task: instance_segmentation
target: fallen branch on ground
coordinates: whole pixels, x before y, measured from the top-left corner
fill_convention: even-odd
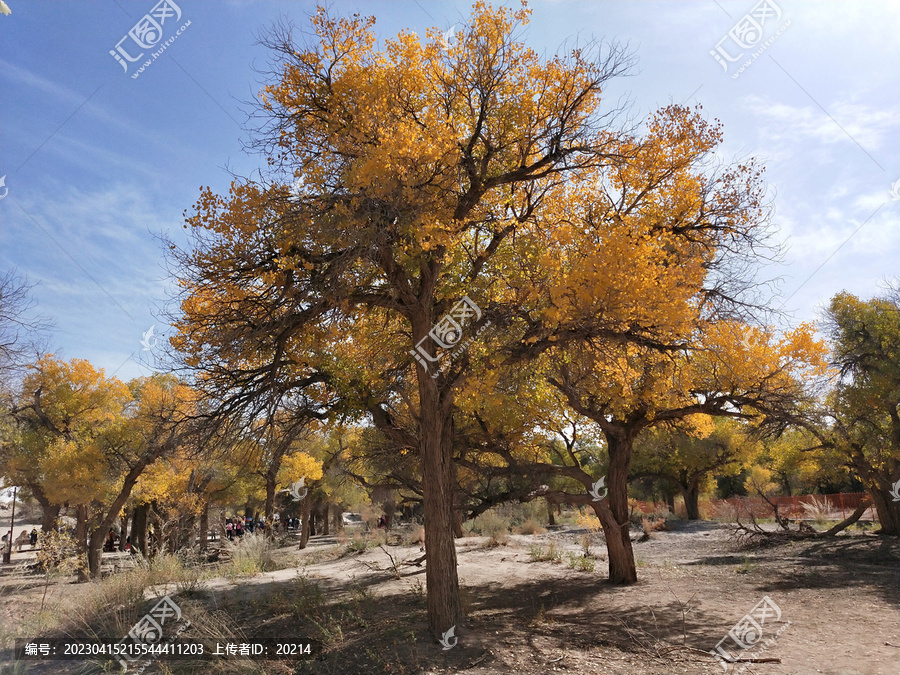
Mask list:
[[[715,654],[708,650],[703,650],[688,646],[676,645],[664,650],[660,652],[660,655],[664,655],[674,651],[687,651],[714,658],[718,658],[730,663],[781,663],[780,658],[772,657],[754,657],[730,659]]]
[[[779,540],[792,540],[835,536],[858,521],[872,503],[870,497],[865,497],[852,514],[826,531],[817,531],[810,525],[802,521],[798,523],[798,530],[787,528],[774,531],[765,530],[760,527],[752,513],[750,514],[751,528],[742,523],[738,517],[734,535],[747,545],[763,541],[769,543]]]

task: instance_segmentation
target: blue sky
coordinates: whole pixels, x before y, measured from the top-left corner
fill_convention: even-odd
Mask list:
[[[167,302],[169,286],[159,232],[183,242],[183,212],[191,207],[202,185],[225,190],[233,173],[250,175],[261,159],[242,152],[246,102],[254,96],[269,55],[255,40],[280,15],[304,26],[315,2],[176,0],[178,10],[162,11],[162,38],[125,72],[110,52],[119,43],[130,57],[141,52],[128,32],[158,5],[152,1],[6,0],[13,14],[0,17],[0,172],[8,190],[0,201],[0,268],[16,268],[34,282],[39,311],[56,321],[52,344],[62,358],[84,358],[125,380],[150,371],[137,362],[153,360],[140,341],[151,325],[156,335],[169,333],[156,311]],[[770,1],[766,4],[701,0],[694,2],[535,2],[526,42],[549,55],[571,37],[628,40],[639,61],[631,76],[615,82],[607,91],[610,103],[628,96],[639,118],[668,103],[702,104],[705,115],[724,122],[723,161],[759,157],[765,164],[774,202],[778,238],[787,245],[784,264],[765,268],[765,276],[782,278],[779,300],[792,322],[814,318],[833,294],[844,289],[865,297],[876,294],[883,279],[900,275],[900,201],[890,194],[900,172],[900,2]],[[423,35],[430,25],[447,30],[467,17],[471,2],[341,2],[332,4],[332,12],[374,14],[379,35],[388,38],[405,27]],[[168,39],[172,43],[135,79],[138,67]],[[763,33],[758,41],[747,15]],[[729,68],[726,72],[710,51],[716,52]]]

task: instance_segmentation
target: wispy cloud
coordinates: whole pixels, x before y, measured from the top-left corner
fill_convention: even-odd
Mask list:
[[[819,109],[813,106],[796,106],[774,101],[767,97],[749,96],[743,98],[744,104],[758,117],[766,121],[759,131],[765,139],[791,143],[798,143],[811,141],[830,145],[857,142],[873,152],[884,149],[885,141],[892,129],[900,125],[900,112],[897,108],[887,109],[876,109],[865,105],[843,101],[838,101],[826,106],[839,125]]]

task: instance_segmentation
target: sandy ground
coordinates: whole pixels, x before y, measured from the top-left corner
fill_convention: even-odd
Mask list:
[[[206,582],[204,592],[190,601],[226,612],[250,637],[312,635],[323,639],[324,650],[316,660],[260,663],[242,673],[392,673],[492,675],[503,673],[570,673],[582,675],[692,675],[727,672],[707,653],[767,595],[782,613],[767,619],[758,645],[741,655],[779,661],[728,666],[728,673],[779,675],[833,674],[900,675],[900,541],[868,534],[802,541],[756,550],[740,550],[721,523],[672,523],[673,531],[653,533],[651,540],[634,544],[640,582],[631,587],[615,587],[606,582],[605,548],[597,539],[595,572],[574,570],[565,554],[580,555],[580,532],[571,530],[529,536],[513,534],[503,546],[489,546],[483,537],[458,540],[459,574],[466,620],[456,627],[452,648],[445,649],[428,634],[424,608],[424,567],[401,564],[421,556],[418,546],[391,546],[336,558],[345,549],[332,537],[314,537],[307,550],[285,549],[282,554],[297,564],[236,583],[220,577]],[[39,579],[4,570],[2,585],[3,626],[21,624],[39,608],[43,587]],[[299,600],[298,572],[320,588],[326,608],[313,612]],[[59,583],[51,586],[47,604],[91,590],[90,586]],[[530,548],[540,545],[546,550],[552,540],[562,554],[562,562],[533,562]],[[213,672],[206,667],[172,663],[173,672]],[[18,671],[39,673],[88,672],[65,669],[54,661],[55,669],[32,668]],[[399,564],[400,578],[396,578],[388,554]]]

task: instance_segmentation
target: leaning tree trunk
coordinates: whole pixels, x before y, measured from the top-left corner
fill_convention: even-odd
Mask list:
[[[425,527],[427,610],[429,625],[434,635],[438,637],[457,624],[462,617],[460,602],[456,552],[453,529],[452,428],[451,401],[449,395],[442,400],[436,385],[429,375],[419,372],[421,415],[419,439],[422,476]]]
[[[97,577],[100,573],[100,562],[102,554],[101,550],[103,543],[130,496],[133,488],[141,474],[148,464],[153,461],[153,457],[145,457],[134,465],[126,476],[117,495],[90,534],[90,540],[88,561],[91,577]]]
[[[688,520],[700,520],[699,503],[699,479],[695,477],[689,480],[686,485],[682,485],[682,492],[685,504],[686,512]]]
[[[266,484],[265,486],[266,492],[264,510],[264,516],[267,524],[272,524],[274,515],[274,506],[277,484],[276,480],[277,476],[277,467],[274,471],[270,466],[270,470],[266,473],[265,480]],[[277,464],[280,466],[280,462]]]
[[[629,469],[633,439],[628,431],[624,431],[619,434],[605,433],[609,456],[609,468],[607,478],[608,499],[592,503],[603,527],[607,542],[609,557],[609,578],[612,583],[626,585],[636,583],[637,579],[636,568],[630,535],[630,525],[627,490]],[[608,501],[609,513],[600,504],[604,501]]]

